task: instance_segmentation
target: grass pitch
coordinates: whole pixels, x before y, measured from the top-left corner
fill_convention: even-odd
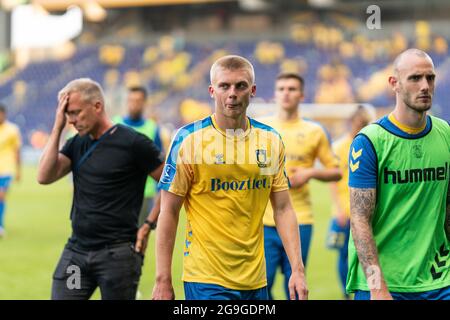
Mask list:
[[[22,182],[13,184],[8,195],[5,222],[7,233],[6,237],[0,240],[0,299],[49,299],[50,295],[52,274],[64,246],[70,234],[70,223],[69,216],[72,199],[72,190],[70,178],[65,178],[50,186],[42,186],[36,183],[36,167],[24,167]],[[330,199],[328,185],[314,181],[311,186],[316,223],[314,227],[309,259],[307,269],[307,280],[310,293],[310,299],[341,299],[342,295],[339,288],[336,263],[337,252],[325,249],[325,237],[330,215]],[[139,299],[150,299],[154,282],[155,268],[154,241],[156,235],[152,233],[149,243],[139,289]],[[176,298],[184,299],[183,286],[181,281],[185,216],[181,214],[180,218],[173,263],[173,282]],[[284,299],[282,276],[278,274],[275,282],[273,294],[275,299]],[[92,298],[97,300],[100,296],[98,290]]]

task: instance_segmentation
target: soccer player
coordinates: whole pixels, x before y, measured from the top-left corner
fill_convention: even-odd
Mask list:
[[[254,69],[248,60],[239,56],[226,56],[217,60],[211,67],[209,93],[215,101],[215,114],[186,126],[179,130],[172,143],[161,181],[161,210],[157,235],[157,276],[153,295],[154,299],[174,299],[171,274],[171,262],[180,208],[184,204],[187,215],[187,225],[184,252],[184,266],[183,279],[186,299],[222,299],[226,300],[243,299],[263,300],[268,298],[266,287],[267,283],[265,266],[262,217],[270,196],[274,211],[274,219],[293,270],[289,283],[289,298],[307,299],[307,293],[298,230],[288,191],[288,182],[284,169],[284,147],[277,132],[270,127],[247,117],[246,112],[250,99],[256,92]]]
[[[89,79],[83,78],[71,81],[60,91],[54,126],[47,145],[40,160],[38,171],[38,183],[49,184],[72,172],[74,187],[74,197],[71,211],[72,235],[65,247],[53,276],[52,299],[88,299],[97,287],[100,288],[102,299],[135,299],[148,236],[156,221],[148,221],[138,230],[138,217],[142,202],[145,182],[149,174],[156,180],[160,178],[163,166],[163,156],[153,142],[145,136],[123,125],[114,125],[106,115],[103,92],[99,84]],[[79,133],[69,140],[58,153],[60,137],[67,120]]]
[[[389,77],[389,83],[396,96],[396,104],[393,112],[361,130],[352,143],[349,158],[349,175],[351,222],[351,239],[349,245],[349,270],[346,291],[355,292],[355,299],[450,299],[450,241],[445,235],[449,227],[448,198],[450,146],[450,127],[446,121],[426,114],[431,107],[435,84],[435,72],[433,62],[429,55],[419,49],[409,49],[398,55],[393,64],[393,75]]]
[[[341,169],[343,177],[340,181],[331,183],[331,194],[333,205],[333,212],[334,216],[331,221],[327,239],[327,247],[338,250],[339,256],[337,266],[339,278],[342,288],[343,294],[345,299],[349,298],[345,289],[348,270],[348,244],[350,232],[350,197],[348,185],[348,156],[351,144],[354,138],[359,131],[370,123],[370,116],[366,109],[360,105],[349,118],[350,126],[350,131],[341,138],[333,143],[333,149],[339,160],[339,168]]]
[[[127,115],[122,117],[118,116],[114,117],[113,122],[122,124],[130,127],[140,133],[145,135],[153,141],[160,150],[163,150],[159,127],[153,119],[144,119],[144,112],[146,104],[147,95],[147,91],[144,87],[137,86],[128,88],[127,105]],[[154,202],[154,198],[157,191],[156,188],[156,182],[149,176],[147,180],[144,193],[144,199],[139,216],[139,225],[142,225],[147,217],[149,212],[153,208]]]
[[[302,260],[306,266],[312,234],[314,220],[311,205],[309,186],[308,182],[312,179],[316,179],[320,181],[338,181],[341,177],[337,157],[333,154],[330,141],[324,129],[317,123],[301,118],[299,110],[299,104],[304,98],[304,79],[296,73],[283,73],[278,76],[275,82],[275,99],[278,110],[277,114],[272,117],[261,119],[262,122],[270,124],[280,133],[286,148],[286,167],[291,187],[289,191],[296,214],[301,240]],[[277,268],[280,266],[284,276],[284,285],[286,294],[288,298],[288,282],[291,272],[290,265],[279,234],[279,229],[275,227],[275,223],[271,206],[267,206],[264,218],[264,242],[267,271],[269,298],[272,299],[271,289],[275,278]],[[317,169],[314,165],[316,158],[325,166]]]
[[[6,115],[6,108],[4,105],[0,105],[0,239],[5,235],[4,219],[6,195],[11,182],[14,176],[16,181],[20,181],[21,173],[21,159],[20,155],[21,141],[20,129],[14,124],[8,121]]]

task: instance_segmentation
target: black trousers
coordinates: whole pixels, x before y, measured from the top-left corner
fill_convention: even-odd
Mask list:
[[[103,300],[135,300],[144,257],[140,254],[134,251],[133,243],[127,242],[128,243],[115,244],[98,250],[88,251],[81,250],[71,245],[66,245],[53,275],[52,291],[51,296],[52,300],[88,300],[98,286]]]

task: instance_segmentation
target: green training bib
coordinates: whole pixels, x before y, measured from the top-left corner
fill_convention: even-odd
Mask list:
[[[447,122],[435,117],[431,117],[432,127],[429,133],[417,139],[406,139],[389,132],[378,124],[371,124],[359,132],[367,136],[374,148],[377,159],[377,201],[372,223],[373,232],[378,251],[381,268],[389,290],[393,292],[421,292],[442,288],[450,285],[450,246],[445,234],[444,226],[446,213],[446,205],[450,171],[450,128]],[[359,263],[352,236],[349,243],[349,270],[346,289],[350,292],[357,290],[369,290],[366,278]]]

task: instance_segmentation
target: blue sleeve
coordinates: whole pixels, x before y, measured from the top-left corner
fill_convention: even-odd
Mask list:
[[[368,137],[362,134],[358,134],[354,139],[350,148],[348,166],[349,164],[349,186],[355,188],[376,188],[377,184],[377,158],[373,146]]]
[[[174,137],[167,155],[165,165],[159,182],[157,186],[157,191],[164,190],[168,191],[177,171],[177,161],[179,152],[182,144],[185,138],[189,134],[184,128],[180,128]]]
[[[162,152],[164,152],[161,138],[160,133],[160,131],[159,126],[156,130],[154,138],[154,142]]]

